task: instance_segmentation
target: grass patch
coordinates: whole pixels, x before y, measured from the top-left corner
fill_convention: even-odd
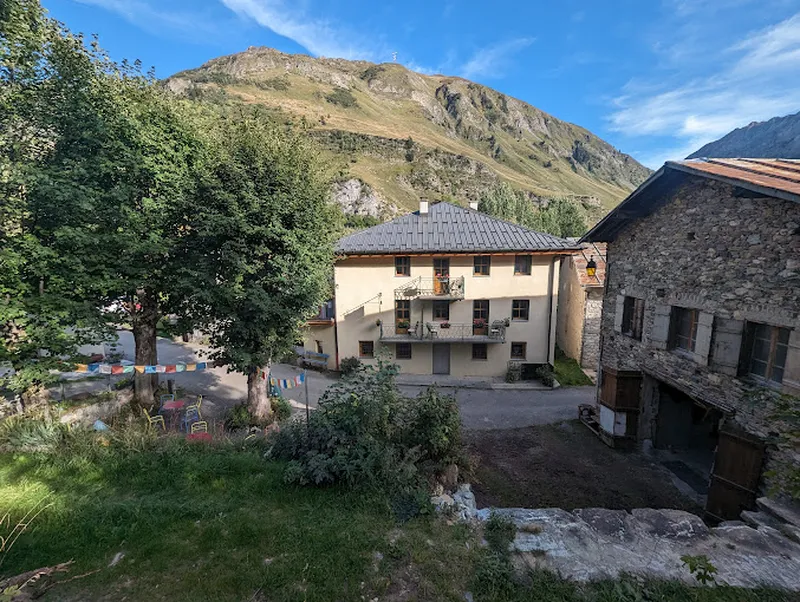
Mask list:
[[[498,578],[511,575],[507,567],[488,561],[476,530],[426,516],[398,524],[384,496],[336,487],[314,488],[289,486],[283,481],[284,464],[263,459],[263,449],[223,441],[211,446],[188,445],[181,440],[163,439],[138,454],[112,447],[96,449],[90,453],[28,454],[0,454],[0,507],[17,519],[43,499],[49,505],[17,542],[0,567],[0,577],[73,559],[76,563],[62,579],[97,570],[88,576],[58,585],[46,593],[43,600],[213,601],[242,600],[276,601],[381,600],[463,601],[465,592],[472,591],[475,601],[581,601],[654,600],[726,602],[782,601],[790,599],[777,592],[689,588],[679,584],[624,585],[620,580],[581,587],[546,573],[531,573],[504,586]],[[633,597],[643,587],[651,588],[652,597]],[[108,565],[120,551],[124,556],[113,568]]]
[[[587,386],[593,384],[591,380],[583,371],[577,361],[566,356],[560,349],[556,349],[554,364],[554,371],[557,381],[563,386]]]

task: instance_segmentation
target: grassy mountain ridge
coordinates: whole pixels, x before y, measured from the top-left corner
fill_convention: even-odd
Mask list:
[[[577,198],[596,213],[615,205],[650,174],[648,169],[583,128],[555,118],[523,102],[489,88],[458,77],[421,75],[393,62],[383,64],[285,54],[272,49],[251,47],[245,52],[213,59],[199,68],[178,73],[165,82],[175,92],[198,96],[221,94],[244,102],[264,105],[291,119],[302,119],[330,152],[347,159],[346,174],[367,184],[381,201],[399,207],[414,207],[419,197],[473,199],[502,179],[539,201],[562,196]]]

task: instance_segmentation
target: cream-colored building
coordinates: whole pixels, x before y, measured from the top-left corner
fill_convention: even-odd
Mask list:
[[[556,343],[565,355],[576,360],[582,368],[597,371],[599,359],[600,322],[601,318],[605,276],[606,258],[606,243],[587,243],[579,250],[561,260],[559,302]]]
[[[467,209],[444,202],[431,205],[422,200],[419,211],[343,238],[339,244],[340,257],[335,266],[335,295],[332,319],[311,321],[305,349],[328,355],[327,368],[337,369],[343,358],[356,357],[370,364],[384,347],[405,374],[450,374],[454,376],[504,376],[511,361],[523,364],[523,374],[531,373],[536,366],[553,363],[558,299],[560,258],[577,248],[568,241],[487,216],[473,208]]]

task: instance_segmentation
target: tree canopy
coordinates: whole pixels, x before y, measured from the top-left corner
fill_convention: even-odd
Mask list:
[[[315,148],[301,134],[270,124],[259,112],[242,109],[215,125],[215,157],[207,178],[199,189],[191,230],[198,257],[214,271],[206,276],[216,282],[202,299],[201,307],[209,308],[208,323],[215,359],[248,376],[248,395],[251,413],[264,420],[270,412],[264,377],[272,361],[289,350],[300,337],[305,322],[329,296],[333,246],[341,227],[341,212],[328,201],[331,174]]]
[[[523,193],[512,188],[509,184],[502,182],[481,197],[479,204],[479,210],[490,215],[513,222],[534,230],[548,233],[561,237],[577,237],[586,232],[586,223],[582,211],[575,203],[563,198],[556,198],[551,200],[542,208],[537,208],[531,200]]]

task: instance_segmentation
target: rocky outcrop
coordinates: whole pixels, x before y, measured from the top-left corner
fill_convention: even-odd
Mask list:
[[[371,186],[356,178],[352,178],[334,184],[331,196],[332,201],[341,207],[342,211],[347,215],[357,215],[368,216],[381,219],[392,216],[397,213],[397,208],[377,195]]]
[[[693,583],[694,579],[681,559],[683,555],[706,556],[717,571],[716,582],[733,586],[756,587],[764,585],[800,591],[800,545],[773,528],[763,527],[755,529],[740,523],[725,523],[715,528],[708,528],[699,517],[683,511],[664,509],[635,509],[630,512],[597,508],[582,509],[570,512],[560,509],[481,509],[475,514],[479,520],[487,520],[493,512],[511,519],[518,529],[512,547],[527,567],[548,569],[574,581],[591,581],[617,578],[626,573],[653,579],[676,580]]]

